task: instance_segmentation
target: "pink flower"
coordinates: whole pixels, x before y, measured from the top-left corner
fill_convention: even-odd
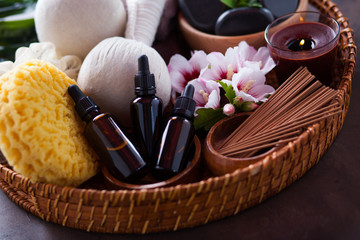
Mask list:
[[[201,78],[199,78],[188,82],[193,85],[195,89],[194,93],[194,97],[193,97],[196,102],[196,110],[200,108],[211,108],[216,109],[220,107],[220,90],[218,82],[205,80]]]
[[[264,84],[266,79],[264,75],[260,70],[258,64],[257,67],[253,66],[253,68],[246,67],[239,69],[238,73],[234,74],[232,81],[222,80],[227,84],[232,86],[237,96],[241,97],[241,99],[245,102],[249,101],[252,102],[266,101],[266,95],[271,94],[276,90],[272,86]]]
[[[200,74],[201,77],[206,79],[209,80],[214,80],[214,81],[226,79],[231,80],[234,73],[238,72],[237,53],[233,48],[228,48],[224,56],[221,52],[213,52],[209,54],[208,53],[207,59],[209,63],[208,67],[202,70]]]
[[[267,100],[267,95],[271,94],[275,91],[273,87],[265,84],[265,75],[275,67],[275,64],[271,57],[268,49],[264,46],[258,50],[250,46],[245,42],[240,42],[239,45],[233,48],[228,48],[225,54],[218,52],[214,52],[207,54],[202,51],[195,51],[189,61],[177,54],[172,57],[168,66],[172,84],[173,94],[181,93],[187,84],[191,83],[195,89],[193,98],[196,102],[196,111],[201,108],[207,108],[206,111],[199,111],[196,117],[197,127],[203,127],[208,130],[215,119],[221,119],[225,115],[229,116],[233,114],[237,111],[251,111],[259,107],[256,103]],[[218,110],[213,112],[211,109]]]
[[[229,103],[228,103],[224,105],[223,109],[223,113],[227,116],[232,116],[235,112],[235,108],[233,104]]]
[[[196,51],[192,53],[192,56],[189,61],[184,57],[178,54],[172,56],[168,65],[168,69],[170,74],[171,81],[173,90],[178,93],[182,92],[189,81],[196,79],[199,77],[201,69],[202,69],[208,65],[206,54],[204,51]]]
[[[238,46],[234,48],[237,54],[236,53],[238,63],[240,67],[250,67],[254,65],[259,65],[260,69],[261,72],[265,75],[269,72],[274,68],[276,64],[275,63],[271,57],[269,51],[267,47],[261,47],[257,50],[253,47],[248,45],[245,41],[241,41]]]
[[[241,68],[245,67],[256,68],[260,68],[260,71],[265,75],[275,67],[275,63],[271,57],[268,48],[262,47],[257,51],[254,47],[250,46],[243,40],[239,45],[233,48],[228,48],[224,55],[219,52],[213,52],[207,55],[207,59],[209,63],[208,67],[203,69],[200,74],[200,76],[208,80],[215,80],[213,81],[228,79],[226,80],[231,80],[234,74],[238,72]]]

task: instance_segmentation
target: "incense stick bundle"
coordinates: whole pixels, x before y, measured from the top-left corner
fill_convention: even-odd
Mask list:
[[[289,77],[273,94],[268,101],[264,103],[231,133],[219,147],[218,152],[226,156],[233,157],[248,157],[256,154],[259,150],[277,145],[277,144],[294,140],[303,132],[304,128],[319,121],[338,114],[342,111],[339,103],[334,100],[338,93],[337,90],[332,89],[323,85],[318,81],[314,81],[315,77],[305,68],[299,68],[296,72]]]

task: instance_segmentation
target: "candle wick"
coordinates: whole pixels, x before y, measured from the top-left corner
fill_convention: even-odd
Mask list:
[[[300,40],[300,45],[303,46],[305,44],[305,40],[303,39]]]
[[[287,45],[288,49],[294,51],[304,51],[313,49],[315,46],[315,42],[310,38],[306,38],[298,37],[298,38],[291,40]]]

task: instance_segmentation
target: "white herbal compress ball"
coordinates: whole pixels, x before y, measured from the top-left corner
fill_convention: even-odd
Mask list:
[[[57,50],[60,55],[75,55],[83,59],[92,48],[103,39],[114,36],[123,36],[126,24],[126,12],[122,2],[118,0],[105,0],[107,1],[93,0],[38,0],[35,15],[35,25],[38,38],[40,42],[51,42],[55,44]]]
[[[170,76],[165,62],[156,50],[139,41],[127,39],[120,37],[113,37],[104,40],[94,47],[86,57],[80,69],[77,82],[79,86],[85,94],[91,96],[100,107],[102,112],[109,112],[113,114],[120,120],[121,124],[127,127],[131,126],[130,104],[135,97],[135,90],[134,77],[138,70],[138,57],[144,54],[148,57],[150,72],[154,74],[156,87],[156,95],[163,101],[164,107],[169,103],[171,92],[171,85]]]

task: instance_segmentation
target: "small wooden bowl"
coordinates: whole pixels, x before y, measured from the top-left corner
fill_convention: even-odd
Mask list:
[[[251,34],[234,36],[222,36],[211,34],[206,33],[198,30],[191,26],[183,16],[180,12],[178,18],[180,28],[186,40],[192,49],[197,50],[203,50],[208,53],[215,51],[225,53],[228,48],[236,46],[242,41],[246,41],[249,45],[254,47],[257,49],[262,46],[266,46],[266,42],[264,36],[264,31]],[[306,11],[308,8],[308,0],[300,0],[296,11]],[[283,27],[292,23],[295,19],[288,19],[288,20],[279,25],[279,27]]]
[[[149,174],[137,184],[132,184],[123,182],[117,179],[113,176],[111,174],[105,166],[101,167],[102,174],[107,182],[107,188],[116,189],[131,189],[135,190],[156,188],[163,187],[171,186],[199,181],[202,179],[203,171],[202,161],[200,157],[201,153],[201,144],[199,139],[195,134],[194,141],[191,151],[189,155],[192,156],[192,159],[188,166],[181,172],[175,176],[167,180],[158,182]]]
[[[244,158],[228,157],[221,154],[217,151],[219,147],[230,134],[251,114],[249,113],[240,113],[230,117],[226,118],[216,123],[209,131],[204,143],[203,150],[204,159],[207,166],[210,171],[214,174],[219,176],[223,175],[227,173],[231,173],[240,168],[244,168],[259,161],[263,159],[270,154],[278,149],[278,146],[272,148],[264,153],[257,155],[253,157]]]

